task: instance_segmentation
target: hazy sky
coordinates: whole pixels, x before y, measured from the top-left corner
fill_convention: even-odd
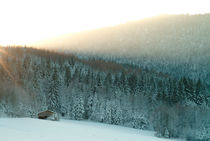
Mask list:
[[[13,44],[26,44],[38,40],[57,35],[73,32],[96,28],[113,25],[132,20],[135,20],[157,15],[162,14],[177,14],[186,13],[190,14],[203,13],[210,13],[210,0],[0,0],[0,44],[4,45]]]

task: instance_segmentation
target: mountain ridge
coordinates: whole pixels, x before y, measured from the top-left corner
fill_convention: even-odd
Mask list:
[[[134,21],[119,25],[111,27],[107,27],[88,31],[81,32],[73,34],[68,34],[58,37],[53,38],[47,41],[39,43],[37,46],[41,46],[50,47],[57,49],[57,50],[83,52],[95,54],[105,54],[119,56],[119,55],[126,56],[138,56],[146,54],[153,55],[155,53],[162,55],[166,53],[161,54],[165,48],[171,52],[179,51],[176,54],[180,54],[184,51],[184,56],[188,50],[193,48],[195,52],[202,48],[206,48],[206,46],[210,44],[208,40],[208,36],[210,36],[210,28],[207,26],[210,21],[210,14],[206,14],[204,15],[167,15],[150,18],[144,20]],[[177,51],[184,47],[184,50]],[[152,48],[153,54],[150,52]],[[138,52],[141,50],[142,54]],[[188,47],[186,48],[186,43]]]

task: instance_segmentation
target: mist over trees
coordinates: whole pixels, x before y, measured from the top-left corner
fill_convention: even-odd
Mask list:
[[[67,51],[87,54],[95,56],[95,55],[108,57],[118,59],[119,62],[124,62],[137,65],[143,68],[153,69],[156,71],[167,73],[181,77],[187,76],[192,79],[196,79],[199,78],[206,82],[210,85],[210,64],[209,60],[210,56],[210,25],[209,27],[210,19],[210,14],[202,14],[200,15],[163,15],[142,20],[130,22],[112,27],[108,27],[100,29],[72,34],[69,34],[57,37],[39,43],[36,45],[43,47],[53,47],[59,51],[67,52]]]
[[[14,117],[36,117],[38,112],[48,109],[58,112],[63,118],[79,120],[87,119],[94,121],[131,127],[141,129],[156,130],[156,136],[170,138],[185,138],[189,140],[210,140],[210,106],[209,87],[207,82],[200,78],[193,79],[187,76],[181,76],[171,75],[167,73],[156,71],[153,69],[137,67],[130,64],[120,63],[116,63],[117,61],[110,61],[110,59],[103,59],[84,57],[79,58],[74,55],[58,53],[30,48],[15,48],[10,47],[6,48],[1,48],[0,57],[0,115]]]

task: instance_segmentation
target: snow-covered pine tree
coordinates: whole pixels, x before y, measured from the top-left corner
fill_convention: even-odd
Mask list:
[[[52,76],[51,75],[51,80],[49,85],[48,100],[48,109],[55,111],[60,112],[60,107],[61,103],[60,105],[59,89],[60,84],[59,80],[59,76],[56,68],[54,68]]]
[[[84,119],[85,108],[84,107],[84,101],[81,95],[78,95],[78,97],[77,95],[75,99],[74,97],[74,103],[72,111],[73,118],[77,120],[81,120]]]

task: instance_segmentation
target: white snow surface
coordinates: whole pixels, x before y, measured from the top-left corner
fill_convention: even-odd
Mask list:
[[[88,121],[79,121],[67,120],[53,121],[43,120],[28,118],[0,118],[0,141],[167,141],[167,139],[158,138],[154,136],[154,132],[150,131],[145,131],[124,127],[112,125],[97,123],[92,122]]]

